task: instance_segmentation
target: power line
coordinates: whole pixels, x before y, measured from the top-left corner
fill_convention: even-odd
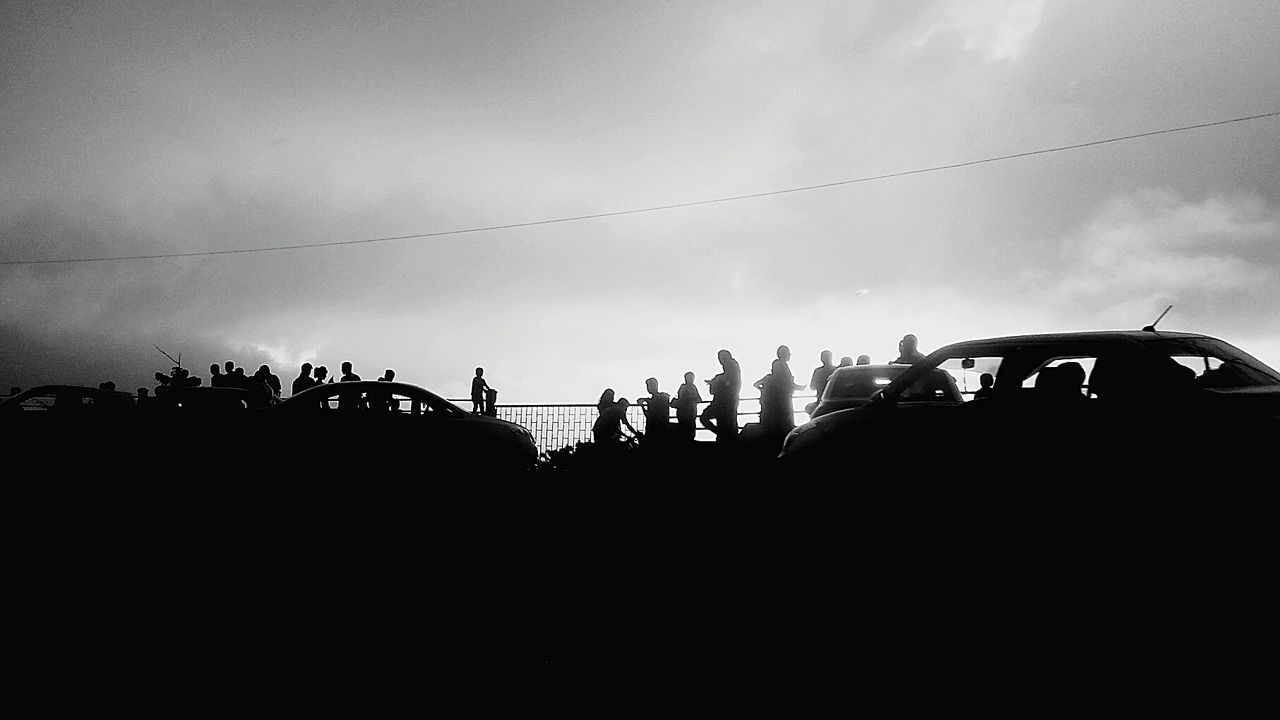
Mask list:
[[[966,167],[1032,156],[1079,149],[1161,135],[1280,116],[1280,111],[1146,132],[968,161],[825,183],[710,199],[541,220],[406,235],[252,248],[85,258],[0,261],[0,265],[24,265],[124,261],[242,254],[366,244],[467,234],[572,222],[723,203],[816,190]]]

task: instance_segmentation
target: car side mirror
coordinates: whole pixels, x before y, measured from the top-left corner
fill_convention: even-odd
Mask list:
[[[962,369],[967,370],[972,370],[976,365],[976,361],[972,358],[964,358],[961,363]]]

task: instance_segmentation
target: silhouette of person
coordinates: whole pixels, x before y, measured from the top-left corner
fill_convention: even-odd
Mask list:
[[[981,387],[974,394],[974,400],[988,398],[993,392],[994,376],[990,373],[981,373],[979,380]]]
[[[1055,381],[1056,389],[1062,398],[1070,401],[1086,399],[1081,391],[1086,375],[1084,369],[1077,361],[1067,361],[1058,366]]]
[[[850,356],[843,356],[839,364],[839,367],[849,367],[854,365],[854,359]]]
[[[100,383],[99,388],[100,390],[109,391],[115,391],[115,385],[113,381],[108,380]]]
[[[598,413],[603,414],[607,409],[615,404],[615,391],[611,388],[606,388],[602,393],[597,404]]]
[[[918,341],[915,335],[907,333],[899,343],[899,348],[900,356],[890,364],[913,364],[925,358],[925,355],[918,350]]]
[[[737,417],[741,390],[741,372],[740,365],[727,349],[721,349],[717,355],[723,371],[707,381],[712,399],[699,418],[703,426],[716,433],[717,441],[727,441],[736,438],[738,427]]]
[[[275,398],[279,398],[281,393],[281,382],[278,376],[271,373],[269,366],[263,363],[254,374],[253,379],[264,384],[268,387]]]
[[[642,399],[638,401],[644,412],[646,423],[646,433],[651,439],[662,440],[666,438],[670,422],[670,395],[659,391],[659,382],[655,377],[649,377],[645,382],[649,397]]]
[[[391,398],[390,392],[383,392],[380,391],[368,393],[368,403],[370,409],[379,411],[394,412],[399,410],[399,402]],[[377,382],[394,382],[395,373],[393,369],[386,369],[383,376],[377,378]]]
[[[685,439],[692,441],[696,436],[697,414],[697,406],[703,401],[695,382],[695,374],[687,371],[684,375],[684,382],[678,390],[675,402],[679,435]]]
[[[626,418],[626,412],[630,405],[626,398],[621,398],[604,409],[600,414],[593,426],[592,431],[595,443],[607,446],[614,445],[625,439],[621,429],[625,426],[635,436],[640,435]]]
[[[223,387],[225,384],[225,378],[221,372],[221,367],[216,363],[212,363],[209,368],[211,374],[210,381],[210,387]]]
[[[856,361],[856,365],[871,365],[871,359],[869,355],[863,354],[864,355],[859,355]]]
[[[483,376],[485,370],[481,367],[476,367],[471,386],[471,399],[473,406],[472,412],[476,414],[484,414],[486,397],[486,393],[489,387]]]
[[[224,382],[227,382],[234,374],[235,366],[233,361],[228,360],[224,364],[225,375]]]
[[[836,367],[832,362],[832,352],[829,350],[823,350],[820,355],[820,360],[822,364],[814,370],[811,376],[810,389],[814,390],[817,397],[820,399],[830,378]]]
[[[772,433],[782,433],[794,428],[794,417],[793,396],[795,391],[805,389],[796,383],[787,363],[792,356],[788,346],[780,345],[776,352],[776,358],[772,363],[771,372],[753,384],[760,392],[760,423],[763,429]]]
[[[360,381],[361,379],[359,375],[353,373],[352,368],[352,363],[348,361],[342,363],[341,368],[343,374],[339,381],[346,382]]]
[[[319,366],[315,368],[314,375],[315,379],[312,386],[323,384],[328,376],[327,366]],[[329,378],[329,382],[332,382],[332,378]]]
[[[291,395],[296,395],[317,384],[311,377],[313,366],[309,363],[302,363],[299,376],[292,382],[291,389]]]

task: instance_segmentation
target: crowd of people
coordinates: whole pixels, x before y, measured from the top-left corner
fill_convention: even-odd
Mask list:
[[[651,376],[646,381],[647,397],[637,399],[645,418],[645,435],[649,441],[694,440],[698,423],[716,435],[717,441],[734,440],[739,434],[739,409],[742,377],[740,364],[728,349],[721,349],[716,356],[723,371],[706,381],[711,400],[700,414],[697,409],[703,401],[693,372],[687,372],[675,398],[659,390],[659,381]],[[782,436],[794,428],[794,394],[809,389],[820,399],[829,380],[838,367],[872,364],[870,355],[844,356],[837,366],[829,349],[820,353],[820,364],[813,372],[808,386],[797,384],[789,366],[792,355],[789,346],[781,345],[777,349],[770,372],[752,384],[760,392],[759,433],[773,437]],[[592,427],[593,440],[598,444],[632,443],[642,435],[627,419],[626,414],[631,404],[627,398],[617,398],[613,388],[606,388],[597,403],[598,415]],[[919,349],[917,336],[907,333],[899,343],[899,356],[890,364],[912,364],[926,357]],[[677,419],[672,424],[670,414],[674,406]]]

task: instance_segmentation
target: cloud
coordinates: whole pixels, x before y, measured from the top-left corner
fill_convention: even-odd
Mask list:
[[[1135,325],[1146,315],[1154,316],[1164,304],[1174,304],[1183,318],[1215,326],[1237,327],[1254,325],[1260,321],[1280,328],[1274,319],[1267,323],[1255,310],[1280,302],[1280,210],[1253,196],[1214,196],[1193,202],[1167,190],[1146,189],[1112,199],[1076,234],[1066,239],[1053,263],[1024,269],[1019,276],[1021,286],[1052,305],[1115,323]]]
[[[964,51],[976,53],[988,62],[1017,59],[1024,54],[1042,18],[1043,0],[952,0],[945,3],[933,14],[934,18],[908,42],[910,46],[919,49],[940,38],[955,35],[960,37]]]

